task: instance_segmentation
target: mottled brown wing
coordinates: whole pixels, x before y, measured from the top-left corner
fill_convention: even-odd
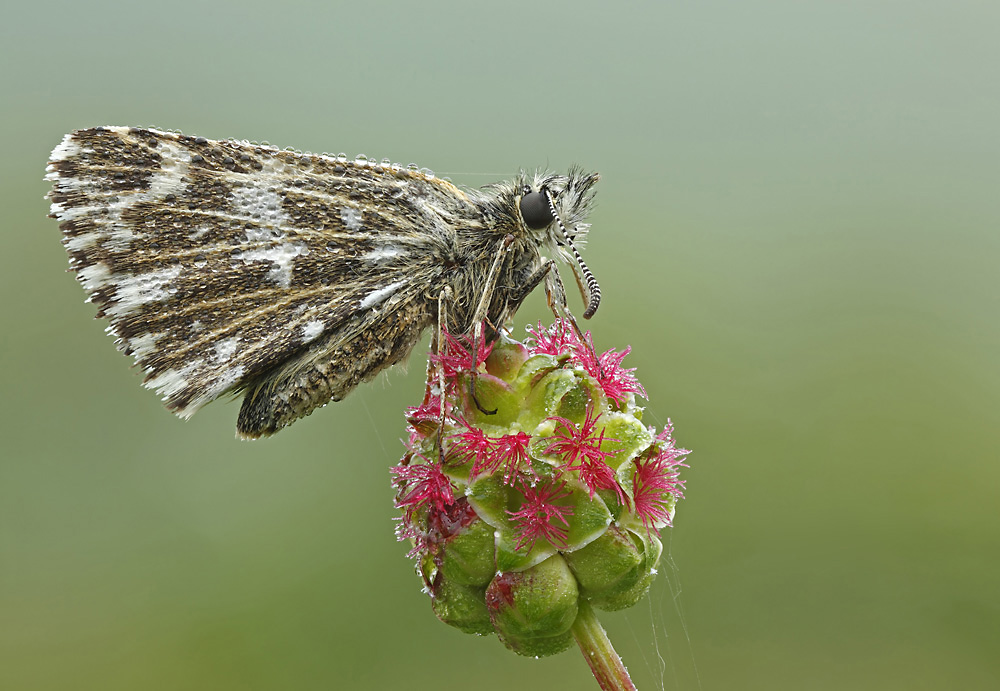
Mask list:
[[[243,436],[268,434],[330,400],[342,397],[359,382],[404,356],[432,316],[428,294],[454,241],[453,218],[475,219],[478,211],[458,188],[427,173],[385,163],[284,151],[245,142],[217,141],[140,128],[104,127],[73,132],[53,151],[46,178],[53,181],[51,216],[59,220],[71,266],[123,351],[146,373],[144,385],[157,391],[170,409],[184,418],[227,391],[249,390],[239,421]],[[393,327],[396,317],[409,320],[407,328]]]

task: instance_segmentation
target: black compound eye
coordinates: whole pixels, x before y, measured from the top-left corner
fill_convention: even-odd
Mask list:
[[[546,195],[540,192],[530,192],[521,197],[520,203],[520,212],[525,225],[532,230],[540,230],[552,223],[554,219]]]

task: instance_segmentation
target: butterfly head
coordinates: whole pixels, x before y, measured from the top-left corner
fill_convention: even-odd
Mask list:
[[[531,176],[522,176],[519,187],[518,208],[523,225],[555,254],[572,267],[579,286],[587,306],[583,316],[589,319],[596,311],[600,302],[600,289],[595,278],[579,252],[585,243],[590,224],[585,222],[591,207],[594,192],[593,187],[599,178],[598,173],[587,173],[577,168],[571,168],[566,176],[539,172]]]

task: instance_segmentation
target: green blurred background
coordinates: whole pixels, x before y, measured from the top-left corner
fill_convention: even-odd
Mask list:
[[[0,22],[0,171],[3,394],[0,415],[0,689],[597,689],[576,649],[543,661],[517,658],[495,640],[467,636],[436,621],[393,529],[388,469],[401,455],[402,410],[420,398],[424,343],[405,372],[395,371],[265,442],[234,440],[235,403],[213,405],[185,424],[168,414],[114,349],[70,273],[44,200],[43,164],[65,131],[100,124],[156,125],[214,138],[266,139],[281,146],[415,161],[468,186],[482,185],[526,167],[582,164],[603,173],[587,256],[607,297],[591,326],[599,348],[634,346],[629,360],[650,393],[649,421],[674,419],[678,441],[694,452],[662,576],[647,601],[631,611],[602,617],[640,689],[991,689],[1000,686],[1000,387],[998,302],[1000,246],[1000,8],[993,2],[598,2],[551,3],[10,2]],[[518,313],[516,328],[547,315],[539,294]]]

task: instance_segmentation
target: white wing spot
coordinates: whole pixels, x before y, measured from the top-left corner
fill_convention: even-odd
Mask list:
[[[267,275],[267,279],[285,288],[290,287],[291,283],[294,257],[308,255],[308,247],[302,243],[282,243],[274,246],[251,250],[242,251],[242,258],[245,263],[256,261],[268,261],[274,263]]]
[[[67,134],[59,145],[52,151],[50,159],[52,162],[56,162],[76,157],[85,152],[79,144],[73,140],[73,134]]]
[[[140,334],[128,340],[128,344],[136,361],[140,360],[156,351],[158,343],[167,333],[162,332]]]
[[[150,177],[148,189],[143,191],[123,191],[110,199],[97,204],[87,205],[67,209],[61,204],[55,203],[51,204],[51,213],[63,222],[91,216],[94,222],[110,230],[105,231],[108,244],[115,249],[127,250],[133,237],[132,229],[120,222],[123,212],[141,203],[161,200],[170,194],[182,194],[186,186],[185,177],[188,171],[191,156],[190,151],[164,138],[161,143],[161,167]],[[46,178],[55,181],[57,189],[69,187],[83,191],[94,186],[93,180],[64,178],[50,164]],[[52,161],[58,161],[80,155],[87,152],[79,143],[73,141],[70,133],[52,153]],[[94,244],[90,238],[70,239],[68,246],[72,249]],[[127,134],[127,128],[111,127],[109,129],[123,136]]]
[[[228,368],[219,374],[217,380],[208,386],[203,394],[197,397],[188,408],[190,408],[192,413],[198,408],[214,399],[238,383],[245,370],[244,366],[240,365],[235,367]]]
[[[404,249],[394,246],[384,246],[366,253],[363,257],[364,260],[373,263],[379,263],[404,254]]]
[[[150,180],[149,190],[144,193],[133,195],[131,203],[126,206],[132,206],[141,201],[161,200],[169,194],[182,195],[186,185],[184,178],[188,171],[191,158],[190,152],[186,149],[167,139],[161,139],[160,144],[164,149],[161,153],[161,168]]]
[[[360,301],[359,306],[362,309],[367,309],[383,301],[387,298],[392,295],[401,287],[407,284],[408,281],[402,280],[393,283],[383,288],[373,291]]]
[[[92,246],[96,246],[102,238],[101,232],[87,232],[65,240],[65,246],[69,252],[74,253]],[[68,219],[73,217],[72,211],[60,212],[55,211],[56,204],[52,204],[53,209],[52,213],[61,219]]]
[[[286,238],[283,227],[291,222],[282,207],[282,199],[275,186],[266,180],[248,180],[241,186],[233,189],[234,206],[238,212],[252,219],[257,225],[245,229],[246,240],[244,246],[251,245],[255,248],[242,250],[243,263],[267,261],[273,264],[266,278],[284,288],[290,288],[294,257],[308,254],[308,247],[304,243],[280,242]]]
[[[114,304],[109,307],[108,312],[116,318],[132,312],[146,303],[164,301],[169,298],[168,285],[181,274],[181,266],[175,266],[166,269],[132,276],[124,275],[114,275],[114,281],[117,286],[113,300]]]
[[[99,262],[82,268],[77,272],[79,281],[88,292],[94,292],[108,283],[111,278],[111,273],[107,265]]]
[[[215,357],[218,362],[224,362],[230,359],[238,349],[241,339],[237,336],[222,340],[214,344]]]
[[[348,229],[352,231],[359,231],[362,227],[362,211],[354,208],[345,206],[341,208],[340,215],[343,222]]]
[[[164,401],[188,386],[188,377],[204,366],[204,360],[200,359],[189,363],[179,370],[171,369],[166,370],[157,376],[145,382],[144,386],[151,389],[155,389]],[[195,411],[191,410],[188,416]]]
[[[321,335],[324,329],[324,323],[319,320],[312,320],[303,325],[302,330],[302,337],[303,343],[309,343],[313,341]]]
[[[249,178],[240,185],[232,188],[233,206],[237,214],[245,216],[261,224],[264,228],[247,229],[248,240],[252,242],[269,239],[275,236],[282,237],[281,227],[289,224],[289,218],[282,208],[282,199],[277,191],[277,187],[270,180]]]

